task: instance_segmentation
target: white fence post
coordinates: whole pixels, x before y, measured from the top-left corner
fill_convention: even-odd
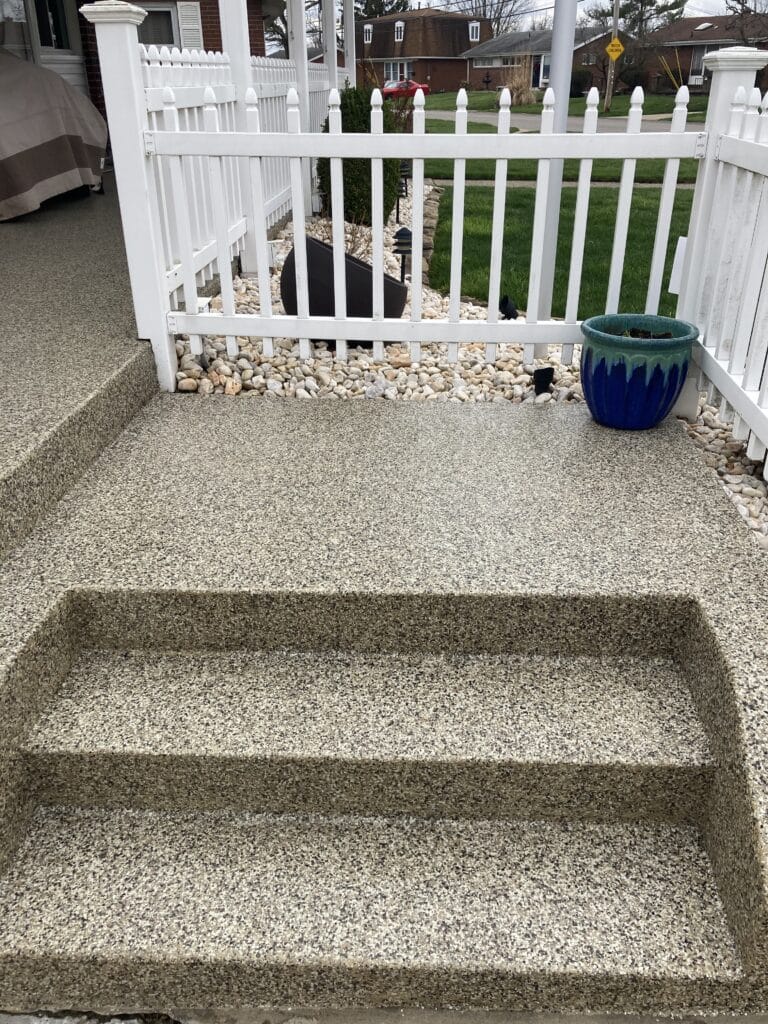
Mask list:
[[[219,9],[223,49],[229,56],[232,82],[236,87],[235,122],[237,131],[246,131],[246,94],[251,85],[251,60],[249,30],[246,4],[245,0],[219,0]],[[241,253],[241,262],[243,273],[255,273],[258,269],[258,252],[254,219],[255,213],[252,203],[252,192],[248,181],[249,161],[245,158],[239,160],[241,191],[240,199],[247,222],[247,228]]]
[[[699,165],[684,261],[681,286],[676,316],[695,322],[699,313],[704,282],[703,266],[707,248],[707,239],[713,207],[717,200],[716,193],[717,165],[716,153],[720,137],[728,128],[732,101],[738,88],[742,87],[748,94],[754,85],[756,72],[768,64],[768,51],[747,47],[731,47],[707,54],[704,58],[704,66],[712,72],[712,81],[707,109],[706,128],[708,135],[705,154]]]
[[[166,315],[170,307],[168,293],[163,289],[165,269],[159,234],[159,213],[154,179],[145,150],[143,134],[148,128],[137,28],[147,15],[143,9],[121,0],[99,0],[80,8],[82,15],[95,26],[121,215],[138,335],[151,341],[161,387],[169,391],[175,390],[177,361],[174,342],[168,332]]]

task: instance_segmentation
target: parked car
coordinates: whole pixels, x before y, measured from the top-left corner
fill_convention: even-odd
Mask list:
[[[413,98],[417,90],[421,89],[426,97],[430,91],[429,85],[409,79],[402,80],[391,80],[385,82],[382,90],[384,98]]]

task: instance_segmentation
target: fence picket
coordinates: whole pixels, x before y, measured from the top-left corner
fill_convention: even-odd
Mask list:
[[[453,185],[452,223],[450,274],[449,321],[457,324],[459,320],[461,293],[465,192],[466,160],[457,158],[454,162]],[[454,134],[460,136],[467,135],[467,91],[462,88],[457,93]],[[458,361],[458,343],[449,342],[447,350],[448,362]]]
[[[495,173],[491,239],[491,251],[487,315],[487,323],[498,323],[504,236],[508,161],[504,159],[496,160]],[[497,133],[509,136],[511,95],[508,88],[504,88],[500,96]],[[496,344],[486,345],[486,359],[490,362],[496,362]]]
[[[624,160],[620,182],[613,245],[605,311],[610,314],[618,312],[623,272],[636,166],[636,159]],[[642,88],[637,86],[630,97],[630,109],[626,129],[628,134],[637,134],[641,130],[644,95]]]
[[[760,180],[749,170],[736,168],[733,177],[733,198],[731,206],[731,217],[726,226],[726,240],[721,256],[715,294],[712,301],[722,303],[717,334],[714,340],[717,359],[732,358],[734,334],[739,313],[739,307],[743,300],[744,279],[749,265],[745,257],[752,252],[760,194]],[[754,141],[757,135],[761,97],[759,90],[755,87],[749,94],[746,111],[742,121],[740,137],[748,141]]]
[[[580,165],[576,199],[565,317],[567,323],[576,323],[578,318],[578,308],[583,268],[583,262],[589,206],[591,179],[593,160],[581,160]],[[583,131],[587,135],[594,135],[597,131],[599,96],[598,90],[592,86],[587,97]],[[569,366],[573,360],[573,346],[564,346],[561,356],[561,362]]]
[[[224,176],[222,166],[222,156],[207,156],[211,198],[216,240],[216,263],[220,279],[222,306],[222,311],[225,316],[232,315],[235,310],[234,292],[230,258],[230,249],[228,237],[228,225],[224,193]],[[219,116],[215,101],[215,93],[211,87],[207,87],[205,91],[206,102],[203,113],[205,131],[215,133],[219,132]],[[227,335],[226,340],[226,349],[230,358],[237,358],[238,346],[235,336]]]
[[[292,211],[293,215],[293,233],[297,303],[297,314],[300,320],[307,320],[309,316],[309,288],[307,262],[306,227],[303,191],[304,187],[302,161],[300,157],[290,159]],[[301,114],[297,90],[291,88],[288,93],[287,102],[287,119],[289,134],[301,134]],[[302,336],[299,340],[299,353],[302,360],[310,359],[312,354],[309,339]]]
[[[331,189],[331,206],[334,284],[334,306],[336,319],[346,320],[347,310],[345,250],[345,233],[342,158],[333,157],[330,161]],[[329,133],[333,135],[341,135],[342,125],[339,91],[334,88],[329,92],[329,102],[328,117]],[[347,343],[345,338],[336,339],[336,354],[338,359],[347,360]]]
[[[648,314],[658,314],[673,209],[675,200],[680,159],[667,160],[663,178],[654,244],[645,309]],[[685,131],[689,98],[689,90],[685,85],[677,91],[670,129],[671,133],[681,133]]]
[[[259,306],[262,317],[272,317],[271,283],[269,246],[267,235],[267,219],[265,211],[262,163],[262,157],[251,157],[249,161],[249,171],[254,217],[254,228],[257,259],[257,275],[259,290]],[[255,91],[250,87],[245,94],[246,112],[246,130],[258,134],[261,129],[258,102]],[[274,354],[273,337],[263,336],[263,354],[270,357]]]
[[[374,157],[371,161],[371,218],[372,228],[373,320],[383,320],[384,312],[384,273],[383,250],[384,227],[383,196],[383,159]],[[383,126],[382,95],[379,89],[374,89],[371,98],[370,128],[372,136],[383,135]],[[375,361],[383,361],[385,357],[384,340],[374,341],[373,348],[373,356]]]
[[[182,157],[172,156],[168,157],[171,187],[171,192],[179,235],[180,255],[182,270],[184,306],[187,311],[198,312],[198,297],[194,264],[194,254],[189,209],[189,196],[182,166]],[[175,96],[172,88],[168,87],[164,91],[163,127],[166,131],[179,132],[179,119],[175,104]],[[192,353],[200,354],[203,350],[200,334],[190,334],[190,345]]]
[[[411,319],[414,324],[422,321],[423,280],[424,191],[424,161],[418,158],[413,160],[412,175],[412,216],[411,220],[412,240],[411,269]],[[418,89],[414,98],[412,130],[415,136],[420,136],[425,134],[425,101],[423,91]],[[413,362],[418,363],[421,359],[421,343],[416,340],[410,343],[410,354]]]
[[[541,159],[538,164],[533,223],[526,322],[532,324],[537,322],[542,280],[543,268],[544,237],[546,228],[547,203],[550,175],[550,159]],[[554,126],[554,93],[550,86],[545,93],[541,118],[540,135],[552,135]],[[524,345],[524,361],[529,364],[535,357],[535,347],[531,342]]]
[[[695,321],[701,327],[704,345],[711,347],[719,326],[717,322],[718,311],[713,309],[712,299],[717,283],[718,270],[728,218],[731,214],[730,204],[735,166],[719,161],[717,168],[715,191],[718,200],[713,207],[706,234],[700,279],[703,279]],[[739,134],[743,117],[746,110],[746,90],[740,86],[735,93],[730,107],[729,122],[726,134],[736,138]]]

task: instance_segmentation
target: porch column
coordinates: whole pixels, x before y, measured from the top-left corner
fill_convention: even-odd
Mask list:
[[[677,307],[677,317],[696,323],[701,309],[704,275],[700,273],[706,249],[707,234],[711,211],[716,200],[715,191],[717,172],[716,150],[721,134],[727,130],[730,114],[730,107],[737,89],[742,86],[748,94],[754,86],[756,73],[768,64],[768,51],[739,46],[724,49],[704,55],[704,67],[712,70],[712,80],[708,103],[705,129],[708,134],[704,158],[699,163],[683,264],[680,292]]]
[[[356,83],[356,58],[355,25],[354,0],[343,0],[344,53],[345,57],[345,73],[350,86],[354,87]]]
[[[219,13],[222,36],[222,47],[229,57],[232,82],[236,88],[235,119],[237,131],[246,131],[246,114],[245,93],[252,84],[250,41],[246,0],[219,0]],[[243,273],[256,273],[258,268],[254,214],[250,184],[250,162],[246,157],[238,160],[240,172],[242,210],[247,222],[247,227],[240,256]]]
[[[321,4],[323,36],[324,62],[328,70],[329,76],[329,88],[336,88],[338,80],[337,73],[336,13],[336,0],[320,0]]]
[[[555,0],[552,40],[550,58],[550,84],[555,96],[553,133],[566,133],[578,0]],[[551,160],[544,239],[544,249],[539,309],[533,312],[537,319],[550,319],[552,312],[552,302],[563,172],[563,160]],[[546,346],[541,346],[542,354],[546,351]]]

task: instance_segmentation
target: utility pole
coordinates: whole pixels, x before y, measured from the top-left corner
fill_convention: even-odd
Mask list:
[[[604,112],[610,111],[614,86],[616,61],[611,58],[609,64],[605,98],[604,103]],[[612,40],[618,38],[618,29],[620,0],[613,0]]]
[[[555,0],[550,65],[550,84],[555,94],[554,121],[554,132],[565,134],[567,129],[570,90],[578,0]],[[539,310],[528,310],[529,318],[550,319],[556,257],[563,170],[563,159],[552,159],[550,163],[550,174],[547,198],[547,209]]]

